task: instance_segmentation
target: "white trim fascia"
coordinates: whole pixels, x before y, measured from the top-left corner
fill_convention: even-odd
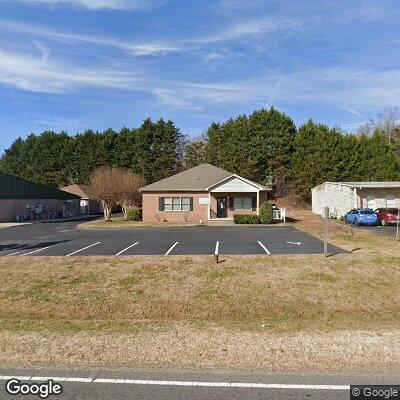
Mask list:
[[[258,189],[260,190],[258,191],[264,191],[271,190],[267,188],[254,182],[248,180],[236,174],[233,174],[216,183],[206,188],[205,189],[205,190],[210,192],[213,189],[219,186],[225,182],[226,181],[232,178],[236,178],[243,181],[248,184]]]
[[[400,187],[400,182],[366,182],[365,181],[366,185],[362,182],[357,182],[358,184],[357,185],[347,182],[331,182],[327,181],[313,188],[314,189],[327,185],[327,184],[343,186],[348,187],[352,189],[356,188],[359,189],[399,189]],[[383,184],[387,184],[385,185],[374,185],[374,183]]]

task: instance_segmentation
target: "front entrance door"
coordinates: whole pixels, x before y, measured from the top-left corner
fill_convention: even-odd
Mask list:
[[[217,217],[220,218],[227,218],[227,198],[225,197],[218,197],[217,200]]]

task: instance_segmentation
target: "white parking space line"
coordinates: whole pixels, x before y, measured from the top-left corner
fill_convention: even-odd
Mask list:
[[[179,242],[175,242],[174,245],[172,245],[170,249],[167,251],[165,255],[169,255],[172,250],[176,247]]]
[[[258,241],[258,243],[263,249],[267,254],[271,254],[270,252],[264,245],[261,241]]]
[[[69,257],[73,255],[77,254],[85,250],[95,246],[101,243],[102,242],[99,242],[95,243],[91,245],[85,247],[69,254],[66,256]]]
[[[219,243],[221,242],[217,241],[216,244],[215,251],[215,255],[218,256],[219,250]]]
[[[137,242],[133,244],[124,249],[116,254],[116,256],[118,256],[122,254],[131,248],[137,245],[140,242]]]
[[[76,382],[94,384],[98,383],[109,384],[123,384],[146,385],[171,386],[207,387],[232,388],[247,388],[270,389],[282,389],[286,390],[290,389],[301,390],[332,390],[336,391],[341,390],[350,390],[350,385],[335,385],[313,384],[296,384],[264,383],[240,382],[225,382],[189,381],[179,381],[157,380],[135,379],[92,378],[64,377],[59,377],[11,376],[0,376],[0,380],[4,380],[17,379],[21,381],[42,381],[51,380],[63,382]]]
[[[21,253],[22,250],[19,250],[19,251],[6,255],[9,256],[13,256],[18,254]]]
[[[27,253],[22,254],[19,256],[25,256],[36,253],[40,252],[45,250],[56,246],[60,244],[61,243],[57,243],[57,244],[49,246],[31,251]]]

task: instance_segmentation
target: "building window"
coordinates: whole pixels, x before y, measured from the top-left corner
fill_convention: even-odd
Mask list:
[[[171,197],[169,198],[164,198],[164,210],[167,211],[190,211],[190,198],[188,197]]]
[[[234,210],[252,210],[252,198],[250,197],[234,197]]]

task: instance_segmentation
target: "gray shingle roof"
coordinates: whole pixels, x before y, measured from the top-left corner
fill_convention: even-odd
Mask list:
[[[147,191],[204,191],[209,187],[233,175],[232,173],[216,167],[210,164],[202,164],[200,165],[164,179],[143,187],[139,190],[144,192]]]
[[[93,192],[92,188],[86,185],[85,185],[74,184],[69,186],[61,188],[60,190],[77,195],[83,199],[93,199],[96,197],[94,193]]]

